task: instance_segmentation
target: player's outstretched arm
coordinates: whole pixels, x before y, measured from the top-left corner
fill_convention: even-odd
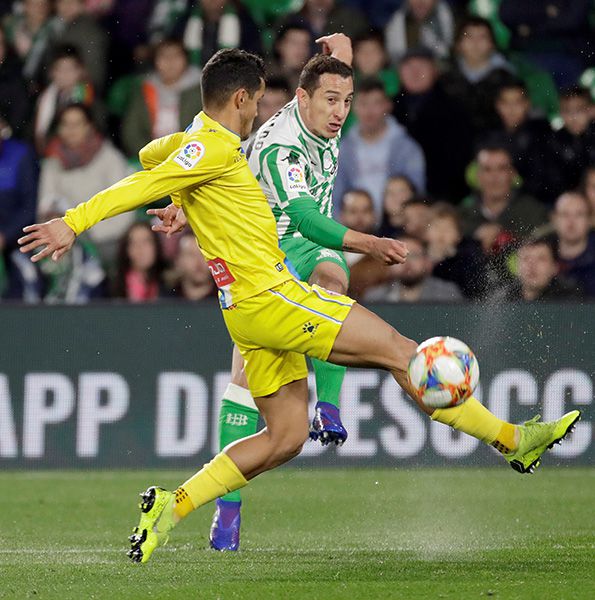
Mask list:
[[[342,33],[335,33],[330,35],[321,37],[316,40],[316,43],[322,44],[322,50],[324,54],[329,54],[333,57],[350,66],[352,65],[353,54],[351,41],[349,37]]]
[[[30,258],[34,263],[50,255],[54,261],[59,260],[73,245],[76,237],[74,231],[65,223],[63,219],[57,218],[44,223],[29,225],[22,230],[27,234],[18,240],[22,254],[35,250],[41,246],[45,246],[45,248]]]

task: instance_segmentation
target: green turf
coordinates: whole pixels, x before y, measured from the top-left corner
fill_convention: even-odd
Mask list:
[[[418,599],[445,598],[451,599],[484,598],[534,600],[595,598],[595,469],[541,469],[535,476],[521,476],[504,467],[481,470],[462,469],[321,471],[286,469],[265,475],[245,490],[244,523],[241,553],[220,555],[207,549],[208,528],[212,512],[210,506],[197,511],[174,531],[169,546],[157,550],[149,565],[134,565],[125,557],[126,539],[137,519],[136,494],[152,482],[174,488],[188,473],[170,472],[26,472],[0,473],[0,598],[120,599],[135,598],[229,599],[386,598]]]

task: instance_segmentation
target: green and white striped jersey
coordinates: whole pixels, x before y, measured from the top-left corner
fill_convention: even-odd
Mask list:
[[[332,217],[332,192],[337,170],[339,136],[333,139],[320,137],[308,131],[299,113],[296,97],[261,126],[248,150],[249,166],[259,182],[271,207],[277,223],[277,231],[280,241],[294,237],[302,237],[284,210],[292,200],[299,197],[308,196],[314,199],[323,215]]]

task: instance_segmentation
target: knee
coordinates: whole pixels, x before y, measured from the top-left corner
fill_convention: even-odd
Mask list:
[[[314,283],[326,290],[336,293],[345,295],[347,291],[347,281],[335,276],[323,275],[325,276],[319,276]]]
[[[406,371],[410,360],[414,356],[418,344],[414,341],[400,334],[394,329],[391,330],[391,345],[394,350],[392,369],[396,369],[402,371]]]
[[[273,455],[271,458],[273,462],[280,464],[288,461],[294,458],[300,454],[304,444],[308,437],[308,430],[307,427],[287,434],[275,444]]]

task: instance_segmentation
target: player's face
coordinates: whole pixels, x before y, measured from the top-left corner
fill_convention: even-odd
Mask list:
[[[240,105],[240,130],[239,134],[242,140],[247,139],[252,131],[253,127],[254,121],[258,113],[258,105],[265,92],[265,83],[261,80],[260,87],[251,98],[247,92],[243,96],[243,101]]]
[[[320,77],[319,86],[310,97],[305,90],[300,89],[298,96],[300,103],[300,112],[306,126],[311,132],[324,138],[331,139],[337,136],[349,113],[353,97],[353,81],[351,77],[345,78],[335,74],[324,73]]]
[[[557,273],[558,268],[550,249],[543,244],[532,246],[527,246],[520,249],[518,257],[519,259],[518,271],[520,281],[524,288],[535,290],[543,290],[548,286]]]
[[[561,196],[556,203],[553,222],[557,233],[561,241],[568,243],[577,243],[586,240],[589,231],[591,227],[589,209],[585,199],[577,194],[571,193],[566,193]]]

